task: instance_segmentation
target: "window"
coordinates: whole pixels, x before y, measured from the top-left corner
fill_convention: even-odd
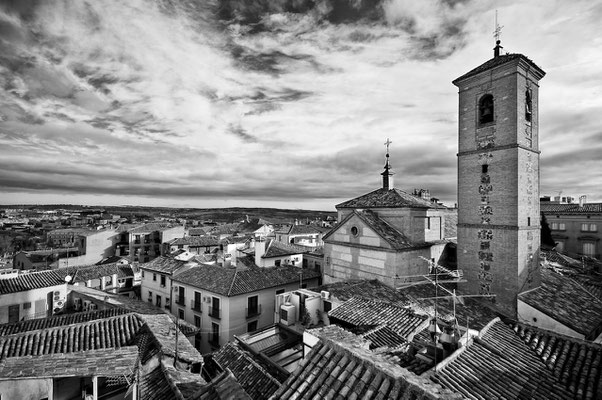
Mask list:
[[[489,165],[486,164],[482,165],[482,173],[488,173],[488,166]]]
[[[161,307],[162,300],[161,296],[157,295],[156,298],[156,306]]]
[[[200,316],[196,315],[194,315],[194,325],[198,328],[202,327],[201,326],[201,320]]]
[[[149,291],[148,294],[148,302],[152,303],[153,299],[153,295],[152,291]]]
[[[247,324],[247,332],[253,332],[257,330],[258,322],[257,320],[253,321],[252,321]]]
[[[532,120],[532,105],[531,92],[528,88],[525,93],[525,118],[527,122],[531,122]]]
[[[352,226],[354,227],[351,227],[351,233],[353,236],[357,236],[359,232],[358,228],[356,226]]]
[[[490,123],[494,121],[494,104],[493,97],[491,94],[483,95],[479,101],[478,112],[478,117],[479,124],[485,124]]]
[[[595,248],[595,243],[591,242],[584,242],[582,246],[583,254],[583,255],[593,257],[596,255]]]
[[[276,260],[275,262],[275,266],[278,267],[282,266],[281,265],[281,260]]]
[[[141,272],[141,276],[144,280],[145,274],[144,270],[143,269]]]
[[[161,287],[165,287],[166,283],[166,277],[163,275],[161,275],[160,279],[160,283]]]
[[[332,303],[329,301],[324,300],[323,303],[324,304],[323,308],[325,313],[329,312],[332,308]]]
[[[281,294],[285,292],[285,289],[280,289],[276,290],[276,295]]]
[[[153,281],[156,281],[157,279],[157,274],[155,273],[153,273]]]
[[[531,226],[531,219],[529,216],[527,219],[527,226]]]
[[[23,303],[23,307],[24,311],[26,309],[30,309],[31,307],[31,302],[25,302],[27,303]]]
[[[597,226],[596,224],[582,223],[581,227],[581,231],[588,232],[586,231],[593,232],[597,232]]]
[[[201,312],[202,302],[202,294],[199,292],[195,291],[194,293],[194,297],[192,305],[192,309],[198,312]]]
[[[551,230],[565,230],[565,223],[559,223],[553,222],[551,225]]]
[[[256,316],[260,314],[260,307],[258,301],[258,296],[256,295],[254,296],[248,297],[247,312],[247,318]]]
[[[209,310],[209,313],[211,317],[219,319],[220,317],[220,299],[215,297],[212,297],[212,302],[211,306]]]
[[[212,323],[212,327],[210,339],[210,343],[214,346],[219,346],[219,325],[215,323]]]
[[[178,318],[181,319],[185,319],[185,318],[184,315],[185,317],[184,311],[183,309],[178,309]]]

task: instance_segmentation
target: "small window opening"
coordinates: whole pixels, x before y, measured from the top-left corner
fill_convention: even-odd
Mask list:
[[[488,166],[489,165],[486,164],[482,165],[482,173],[488,173]]]
[[[527,219],[527,225],[530,226],[531,226],[531,219],[529,216]]]
[[[493,97],[490,93],[482,97],[479,102],[479,123],[484,124],[493,122],[494,118],[494,106]]]
[[[532,120],[532,104],[531,93],[529,89],[527,89],[525,93],[525,118],[527,122],[531,122]]]
[[[358,228],[354,226],[351,228],[351,232],[353,236],[357,236],[359,231],[358,232]]]

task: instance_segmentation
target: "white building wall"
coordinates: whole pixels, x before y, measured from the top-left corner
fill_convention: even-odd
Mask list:
[[[547,315],[518,299],[517,304],[518,308],[517,311],[519,322],[521,322],[558,333],[580,339],[584,339],[584,335],[577,332]],[[578,316],[574,317],[578,319]]]

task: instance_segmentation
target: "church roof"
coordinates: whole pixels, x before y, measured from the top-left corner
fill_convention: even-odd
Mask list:
[[[390,189],[381,188],[369,193],[336,205],[336,209],[345,208],[427,208],[444,209],[446,207],[410,194],[396,188]]]
[[[532,67],[541,74],[542,78],[546,73],[532,61],[527,57],[522,54],[514,53],[512,54],[500,55],[489,60],[454,80],[452,82],[455,86],[459,82],[465,79],[476,75],[480,73],[497,67],[514,60],[522,60],[529,64],[530,67]]]

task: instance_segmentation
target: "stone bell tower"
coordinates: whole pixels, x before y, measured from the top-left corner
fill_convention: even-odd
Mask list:
[[[491,295],[491,300],[500,311],[511,317],[516,317],[518,294],[539,286],[540,282],[539,264],[540,226],[539,192],[538,101],[539,80],[545,75],[544,71],[522,54],[500,54],[501,46],[497,39],[493,58],[453,81],[459,89],[458,213],[458,268],[463,270],[466,281],[459,289],[470,294]]]

